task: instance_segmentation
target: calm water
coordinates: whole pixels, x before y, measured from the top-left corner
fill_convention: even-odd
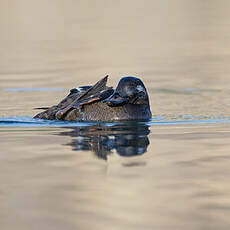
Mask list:
[[[126,1],[58,1],[40,1],[28,0],[14,1],[0,0],[0,191],[0,228],[6,230],[64,230],[84,230],[95,229],[116,230],[151,229],[177,230],[230,229],[230,199],[229,170],[230,160],[230,32],[229,1],[221,0],[202,1],[198,0]],[[69,89],[81,85],[94,83],[106,74],[110,74],[109,85],[115,86],[121,76],[130,75],[141,77],[148,88],[153,116],[149,122],[110,123],[64,122],[36,120],[32,118],[38,111],[33,108],[52,105],[58,102],[67,94]]]

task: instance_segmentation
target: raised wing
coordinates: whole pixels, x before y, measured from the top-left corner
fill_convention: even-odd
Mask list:
[[[62,120],[67,114],[69,112],[74,109],[78,109],[80,113],[81,111],[82,106],[98,101],[103,100],[108,97],[113,93],[113,91],[112,87],[107,87],[106,84],[108,79],[108,75],[107,75],[90,88],[76,98],[71,104],[64,108],[60,110],[56,113],[56,118]]]

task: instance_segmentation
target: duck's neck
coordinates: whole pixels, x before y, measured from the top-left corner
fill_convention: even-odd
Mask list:
[[[131,118],[140,119],[147,119],[152,117],[149,105],[139,105],[131,104],[127,104],[125,105],[124,106],[125,110],[129,115]]]

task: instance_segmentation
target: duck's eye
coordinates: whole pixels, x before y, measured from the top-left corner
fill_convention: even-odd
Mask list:
[[[145,90],[143,86],[141,85],[139,85],[135,88],[137,88],[138,92],[145,92]]]
[[[138,85],[136,88],[138,92],[139,93],[137,93],[139,98],[144,98],[146,95],[146,90],[145,89],[142,85]]]
[[[147,94],[143,91],[142,91],[138,93],[138,97],[140,98],[144,98],[146,95]]]

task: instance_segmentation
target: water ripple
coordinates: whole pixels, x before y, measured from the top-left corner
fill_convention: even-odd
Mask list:
[[[120,125],[126,126],[127,122],[77,122],[63,121],[53,120],[33,119],[32,117],[20,116],[13,117],[6,117],[0,118],[0,127],[80,127],[96,125],[100,125],[110,127]],[[204,116],[197,116],[186,115],[182,116],[171,116],[165,117],[157,116],[159,117],[154,117],[148,121],[136,121],[131,121],[127,123],[144,124],[150,126],[162,126],[181,125],[185,125],[208,124],[217,124],[230,123],[230,116],[214,116],[210,117]]]

